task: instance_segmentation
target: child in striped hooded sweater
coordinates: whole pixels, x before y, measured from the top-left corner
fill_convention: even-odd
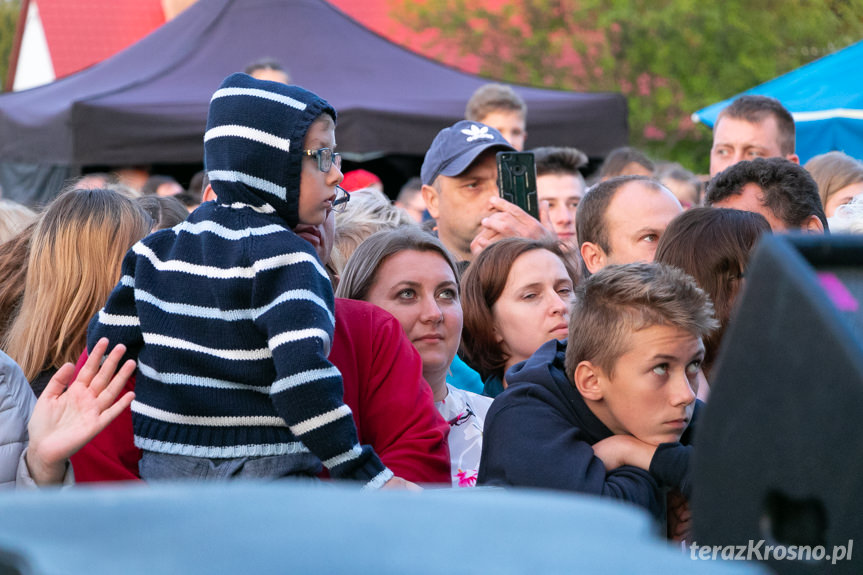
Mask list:
[[[342,180],[339,157],[335,152],[335,111],[326,101],[301,88],[235,74],[227,78],[211,99],[205,138],[205,167],[218,200],[202,204],[182,225],[154,233],[133,246],[123,261],[122,276],[103,309],[92,319],[88,333],[89,349],[102,337],[127,346],[129,356],[137,359],[136,398],[132,406],[135,443],[143,452],[140,468],[143,479],[315,476],[324,464],[333,478],[357,480],[372,488],[384,486],[393,476],[370,447],[359,445],[350,409],[343,403],[341,373],[327,360],[334,326],[332,285],[311,244],[291,231],[299,224],[319,225],[331,210],[337,184]]]

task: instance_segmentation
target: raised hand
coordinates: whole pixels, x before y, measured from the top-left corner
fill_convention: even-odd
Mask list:
[[[125,409],[129,407],[135,395],[131,391],[116,399],[129,377],[133,374],[136,365],[133,360],[126,361],[118,372],[117,367],[127,348],[122,345],[115,346],[103,363],[99,365],[109,345],[107,338],[103,338],[94,347],[76,379],[69,385],[75,367],[70,363],[63,365],[52,378],[35,405],[28,427],[29,443],[26,460],[30,475],[36,483],[41,485],[61,482],[65,474],[68,458],[92,439]]]
[[[489,206],[494,212],[482,220],[480,231],[471,243],[471,252],[475,256],[489,245],[501,239],[509,237],[520,237],[538,240],[556,240],[557,238],[550,220],[548,202],[540,202],[539,211],[540,219],[539,221],[517,206],[497,196],[492,196],[489,200]]]

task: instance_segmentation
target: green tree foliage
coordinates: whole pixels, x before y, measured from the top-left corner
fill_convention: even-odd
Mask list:
[[[708,129],[693,124],[690,117],[694,111],[766,81],[863,38],[863,0],[725,0],[716,3],[693,0],[475,0],[392,0],[393,15],[415,31],[438,30],[426,50],[443,61],[452,56],[476,55],[481,61],[480,74],[503,81],[544,87],[589,91],[621,91],[629,99],[631,142],[656,158],[678,161],[699,172],[707,171],[710,137]]]
[[[7,78],[12,48],[14,41],[17,21],[20,8],[20,0],[0,0],[0,91],[1,93]]]

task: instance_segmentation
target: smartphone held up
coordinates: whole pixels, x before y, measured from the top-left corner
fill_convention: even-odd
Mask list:
[[[536,185],[536,175],[534,157],[533,152],[520,152],[502,151],[497,153],[498,181],[500,196],[511,203],[516,205],[539,221],[539,208]]]

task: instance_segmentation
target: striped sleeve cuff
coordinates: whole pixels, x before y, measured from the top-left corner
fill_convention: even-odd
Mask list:
[[[382,471],[365,485],[363,488],[365,490],[375,490],[379,489],[388,481],[394,477],[394,473],[390,469],[386,468]]]

